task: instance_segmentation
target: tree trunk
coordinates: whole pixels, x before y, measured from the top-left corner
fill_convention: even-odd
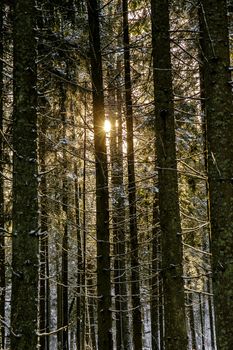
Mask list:
[[[184,285],[182,277],[183,273],[182,262],[183,264],[182,238],[179,205],[175,136],[173,94],[172,89],[172,70],[170,52],[169,21],[169,16],[168,1],[158,0],[151,0],[152,12],[152,34],[154,81],[156,145],[159,182],[159,207],[160,217],[162,252],[162,272],[164,304],[165,346],[166,350],[174,350],[187,349],[187,339],[185,313],[185,306]]]
[[[110,265],[109,219],[109,204],[108,181],[107,156],[106,151],[106,140],[104,128],[105,115],[104,110],[103,78],[102,73],[102,64],[100,40],[99,15],[98,5],[96,0],[87,0],[88,10],[88,17],[89,29],[91,72],[92,79],[93,99],[94,135],[95,154],[96,174],[96,209],[97,215],[96,219],[97,233],[97,285],[98,307],[98,348],[102,350],[113,350],[113,345],[112,335],[111,292]]]
[[[69,187],[67,178],[68,164],[67,154],[64,142],[63,149],[63,164],[62,195],[62,207],[64,215],[64,219],[62,243],[62,268],[61,272],[62,290],[62,328],[63,326],[62,335],[62,350],[69,350],[68,335],[69,314],[68,295],[68,230],[69,210],[68,206],[69,204],[68,200],[69,196]],[[67,121],[67,115],[65,101],[66,103],[66,94],[65,87],[62,83],[61,90],[61,108],[63,131],[63,139],[66,143]]]
[[[82,287],[81,306],[81,325],[82,323],[81,332],[81,350],[85,350],[86,332],[86,305],[87,301],[86,296],[87,291],[86,282],[86,252],[87,254],[86,247],[87,236],[86,227],[86,164],[87,142],[87,129],[86,125],[87,113],[87,97],[85,93],[84,120],[84,133],[83,156],[83,198],[82,196],[83,204],[83,218],[82,216],[83,221],[82,240],[82,274],[81,283]]]
[[[57,245],[57,250],[56,254],[57,254],[56,258],[56,262],[57,282],[57,329],[59,329],[58,333],[57,334],[57,346],[58,350],[63,350],[62,347],[63,332],[62,329],[63,322],[62,315],[62,305],[63,307],[62,298],[62,286],[60,270],[59,257],[60,259],[60,245]]]
[[[0,175],[1,173],[0,180],[0,292],[0,314],[2,319],[5,320],[5,229],[4,210],[5,212],[4,205],[4,182],[3,178],[4,166],[4,155],[3,124],[3,101],[4,97],[3,86],[3,62],[1,59],[3,59],[3,24],[4,6],[2,1],[0,5]],[[5,334],[5,328],[2,323],[0,326],[0,345],[4,350]]]
[[[160,334],[160,329],[162,326],[159,321],[159,310],[160,310],[159,306],[160,300],[159,295],[160,291],[159,284],[160,286],[159,269],[159,231],[157,226],[159,218],[158,207],[158,199],[157,193],[154,197],[153,208],[153,214],[152,245],[152,266],[151,289],[151,328],[152,346],[152,350],[159,350],[160,348],[159,342]]]
[[[80,206],[79,202],[80,198],[80,185],[78,179],[78,172],[76,164],[74,170],[76,178],[75,181],[75,211],[76,221],[77,243],[77,296],[76,300],[77,318],[77,329],[76,334],[77,350],[82,350],[81,345],[81,327],[82,313],[81,305],[82,297],[81,299],[82,288],[81,283],[82,285],[82,278],[83,268],[82,249],[81,236],[80,215]]]
[[[127,134],[127,151],[128,173],[128,188],[129,210],[130,247],[131,252],[130,256],[131,260],[131,282],[132,304],[133,337],[134,350],[142,350],[142,325],[141,312],[140,289],[139,257],[139,253],[137,221],[136,196],[135,174],[134,159],[133,121],[132,94],[130,59],[129,27],[128,20],[128,0],[122,0],[123,22],[123,33],[124,55],[125,85],[126,122]]]
[[[119,191],[117,204],[118,208],[118,230],[117,234],[118,240],[119,264],[119,274],[120,272],[119,280],[120,288],[119,292],[121,297],[120,300],[120,308],[121,312],[120,317],[120,324],[122,336],[122,348],[126,349],[130,348],[131,344],[130,340],[129,317],[128,311],[129,305],[128,297],[127,278],[127,267],[126,246],[126,242],[127,238],[126,234],[125,223],[126,216],[125,209],[125,200],[124,177],[123,150],[123,135],[122,104],[122,98],[120,69],[120,60],[117,63],[118,78],[117,83],[117,133],[117,170]]]
[[[77,333],[76,331],[77,339],[77,350],[85,350],[85,320],[86,314],[85,310],[86,300],[86,165],[87,131],[86,123],[87,113],[87,93],[85,93],[84,100],[84,115],[83,126],[84,130],[83,141],[83,178],[82,189],[79,181],[77,164],[75,164],[75,169],[74,171],[76,176],[75,185],[75,203],[77,235]],[[82,197],[82,214],[81,216],[80,204],[80,200]],[[74,131],[74,139],[75,137],[75,129]],[[85,83],[85,88],[87,87]]]
[[[125,226],[125,212],[124,195],[123,172],[122,136],[122,106],[120,86],[117,87],[113,79],[115,70],[110,69],[108,78],[109,82],[108,90],[109,110],[109,119],[111,124],[110,139],[111,171],[112,193],[112,220],[114,243],[114,272],[115,288],[116,330],[116,350],[128,349],[130,347],[129,332],[129,322],[127,312],[128,307],[126,277],[126,271]]]
[[[233,315],[230,311],[233,306],[233,263],[233,212],[231,209],[233,206],[233,188],[232,184],[233,172],[232,164],[233,160],[233,141],[232,104],[231,77],[229,67],[230,66],[226,1],[222,0],[206,0],[201,3],[201,14],[203,17],[203,48],[204,58],[203,62],[204,72],[204,85],[206,97],[205,105],[206,117],[207,150],[208,154],[207,161],[208,171],[209,199],[209,206],[211,229],[212,264],[213,270],[213,285],[216,320],[217,345],[219,350],[224,350],[233,348],[233,334],[231,328],[233,321]]]
[[[47,194],[46,167],[45,161],[46,155],[46,138],[45,138],[47,126],[46,118],[43,114],[41,124],[41,131],[39,143],[40,172],[42,173],[40,184],[41,199],[40,203],[41,211],[41,232],[42,234],[40,238],[40,284],[39,307],[39,311],[40,333],[49,333],[50,309],[49,276],[48,248],[48,212]],[[45,335],[40,337],[40,350],[49,350],[49,336]],[[46,112],[42,108],[42,113]]]
[[[13,146],[14,150],[13,159],[13,204],[12,223],[13,227],[12,240],[12,288],[11,311],[11,348],[15,350],[28,350],[36,349],[37,345],[37,340],[38,286],[38,266],[39,242],[38,238],[40,229],[39,225],[38,204],[37,131],[37,97],[36,84],[37,80],[36,61],[35,17],[35,4],[34,0],[20,0],[14,3],[14,19],[13,32],[14,54],[14,99],[13,122]]]
[[[200,90],[201,104],[201,108],[203,140],[204,161],[205,167],[205,171],[207,172],[208,165],[207,162],[207,142],[206,127],[205,104],[205,98],[206,96],[205,91],[205,87],[204,76],[205,68],[203,63],[205,59],[204,52],[205,48],[204,47],[204,40],[203,35],[205,28],[205,19],[202,13],[202,7],[199,3],[198,9],[199,31],[200,32],[199,39],[199,59],[200,57],[199,64]],[[211,343],[212,349],[215,349],[215,335],[214,318],[213,299],[212,295],[213,291],[211,287],[212,285],[212,275],[208,275],[206,283],[206,289],[209,294],[207,297],[208,298],[209,312],[209,318],[211,337]],[[207,251],[210,251],[210,243],[211,239],[210,230],[208,229],[203,239],[206,247],[207,245]],[[208,184],[206,182],[207,206],[207,213],[208,221],[210,221],[209,212],[208,208],[209,208],[208,188]],[[208,262],[211,264],[211,261]]]

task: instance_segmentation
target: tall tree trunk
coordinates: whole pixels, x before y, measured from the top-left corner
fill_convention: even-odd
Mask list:
[[[185,306],[184,285],[182,277],[183,273],[182,262],[183,264],[182,238],[179,206],[176,152],[174,118],[174,111],[172,85],[172,70],[170,52],[169,21],[169,14],[168,1],[160,0],[151,0],[152,12],[152,32],[153,60],[154,78],[155,112],[156,145],[158,166],[159,186],[159,207],[160,217],[162,252],[162,271],[164,302],[165,348],[173,350],[187,349],[187,339],[185,313]]]
[[[58,350],[63,350],[62,347],[63,337],[63,333],[62,329],[63,325],[62,313],[63,309],[62,296],[62,284],[61,279],[60,266],[59,262],[61,250],[60,249],[60,243],[59,245],[57,244],[56,248],[57,250],[56,254],[57,254],[56,259],[56,263],[57,283],[57,327],[59,330],[57,334],[57,344]]]
[[[81,186],[76,179],[75,183],[76,203],[76,215],[77,235],[78,257],[77,261],[78,265],[78,278],[77,283],[78,287],[77,294],[78,294],[77,299],[77,350],[84,350],[86,337],[85,333],[86,327],[85,325],[86,323],[85,319],[86,315],[85,307],[86,303],[86,145],[87,141],[86,122],[86,95],[85,99],[84,126],[83,153],[83,185],[81,191]],[[81,224],[80,209],[79,200],[81,197],[82,192],[82,232],[81,229]],[[75,173],[78,179],[77,165],[75,166]]]
[[[3,125],[3,101],[4,97],[3,86],[3,29],[3,24],[4,6],[2,1],[0,7],[0,175],[0,235],[0,294],[0,316],[4,321],[5,315],[5,231],[4,208],[4,182],[3,178],[4,166],[4,156]],[[5,329],[3,323],[0,326],[0,345],[4,350],[5,334]]]
[[[77,333],[76,331],[77,339],[77,350],[85,350],[85,323],[86,285],[86,159],[87,137],[86,119],[87,115],[87,93],[85,93],[84,100],[84,117],[83,124],[84,122],[83,149],[83,181],[82,188],[79,182],[77,165],[75,163],[75,169],[74,171],[76,176],[75,185],[75,201],[76,215],[77,237],[77,273],[78,271],[77,280]],[[80,204],[80,200],[82,197],[82,215],[81,217]],[[74,130],[74,139],[75,137],[75,128]],[[86,83],[84,88],[87,88]]]
[[[126,245],[126,239],[127,241],[125,226],[126,213],[125,212],[125,200],[124,176],[123,151],[123,130],[122,109],[123,105],[122,96],[121,80],[120,71],[120,60],[117,63],[118,80],[117,81],[117,131],[117,162],[118,188],[120,193],[118,195],[118,230],[117,234],[118,240],[119,264],[119,270],[120,274],[119,279],[120,288],[119,292],[121,297],[120,300],[120,308],[121,312],[120,317],[120,324],[122,336],[122,349],[129,349],[131,344],[130,340],[129,317],[128,311],[129,305],[128,297],[127,278],[127,268]]]
[[[160,334],[160,328],[163,326],[159,324],[159,310],[160,310],[159,306],[160,300],[159,295],[160,291],[159,284],[160,286],[159,266],[160,262],[159,261],[159,237],[158,222],[159,218],[158,205],[158,197],[156,193],[154,197],[153,208],[153,218],[152,241],[152,266],[151,289],[151,328],[152,346],[152,350],[159,350],[160,348],[159,342]]]
[[[64,217],[62,244],[62,268],[61,272],[62,290],[62,328],[63,326],[62,335],[62,350],[69,350],[68,337],[69,311],[68,298],[68,220],[69,212],[68,204],[69,206],[68,197],[69,199],[68,187],[69,187],[67,179],[68,164],[67,153],[65,147],[66,142],[67,122],[66,101],[66,96],[65,87],[62,83],[61,90],[61,108],[63,131],[63,138],[64,142],[63,149],[63,162],[62,197],[62,207],[65,218]]]
[[[127,349],[130,347],[129,331],[129,322],[127,310],[128,308],[127,292],[126,277],[126,261],[125,212],[124,195],[123,172],[122,127],[122,106],[121,89],[118,85],[118,91],[113,78],[116,71],[110,68],[108,77],[109,83],[108,89],[109,111],[109,119],[111,124],[110,139],[111,171],[112,193],[112,219],[114,243],[114,272],[115,288],[116,330],[116,350]],[[120,70],[116,72],[120,75]]]
[[[216,320],[217,345],[219,350],[224,350],[233,348],[233,334],[231,328],[233,321],[233,315],[230,311],[233,306],[233,267],[232,263],[233,257],[233,212],[231,208],[233,207],[233,188],[232,184],[233,172],[232,164],[233,160],[233,141],[232,104],[231,77],[229,67],[230,67],[226,0],[207,0],[205,1],[200,1],[201,13],[203,20],[204,85],[206,97],[205,103],[206,121],[207,147],[207,165],[209,192],[209,206],[211,229],[212,264],[213,270],[213,285]]]
[[[41,129],[39,144],[39,148],[40,170],[41,174],[40,187],[41,202],[40,200],[41,214],[41,232],[42,234],[40,238],[40,280],[39,311],[40,333],[49,333],[50,309],[49,305],[50,301],[49,284],[49,273],[48,250],[48,212],[47,194],[46,167],[45,161],[46,157],[46,133],[47,125],[46,116],[42,114]],[[45,335],[40,337],[40,350],[49,350],[49,336]],[[42,108],[42,113],[45,112]]]
[[[75,164],[74,172],[76,177],[75,182],[75,211],[76,221],[77,243],[77,296],[76,300],[77,318],[77,328],[76,332],[77,350],[81,350],[81,317],[82,314],[81,309],[81,301],[82,285],[81,287],[82,279],[83,268],[82,259],[82,248],[81,237],[80,206],[79,202],[80,200],[80,185],[78,179],[78,174],[77,165]]]
[[[106,151],[106,140],[104,128],[105,115],[104,110],[103,78],[102,73],[102,64],[100,40],[99,13],[97,0],[87,0],[88,10],[88,16],[89,30],[91,69],[93,96],[94,137],[96,173],[96,209],[97,215],[96,219],[97,233],[97,284],[98,306],[98,348],[102,350],[112,350],[113,346],[112,334],[111,293],[110,264],[109,220],[109,204],[108,181],[107,156]]]
[[[39,242],[38,238],[40,229],[39,226],[38,203],[38,180],[37,176],[38,172],[37,161],[37,93],[36,89],[37,77],[36,67],[35,10],[35,4],[34,0],[20,0],[14,3],[14,17],[13,32],[14,54],[14,100],[13,123],[13,204],[12,223],[13,227],[12,240],[12,288],[11,311],[11,348],[15,350],[28,350],[36,349],[37,345],[37,334],[38,290],[38,266]]]
[[[86,235],[86,180],[86,164],[87,142],[87,129],[86,125],[87,113],[87,97],[85,93],[84,120],[84,133],[83,156],[83,190],[82,188],[83,194],[82,200],[83,204],[83,214],[82,221],[83,219],[82,242],[82,274],[81,283],[82,287],[81,308],[81,321],[82,325],[81,340],[81,350],[85,350],[86,332],[86,301],[87,303],[86,296],[86,260],[86,240],[87,242]]]
[[[202,121],[203,139],[203,146],[204,156],[205,170],[206,172],[208,167],[207,160],[207,138],[206,125],[205,104],[206,100],[205,99],[206,96],[205,91],[205,65],[203,64],[205,59],[204,48],[205,43],[203,35],[205,30],[205,18],[203,14],[202,4],[200,2],[198,8],[199,30],[200,34],[199,37],[199,52],[200,62],[199,66],[200,86],[201,108]],[[208,297],[207,295],[209,307],[209,319],[211,335],[211,343],[212,349],[215,349],[215,339],[214,314],[214,310],[212,306],[213,300],[213,296],[211,295],[213,291],[211,287],[212,285],[212,275],[209,275],[206,282],[207,292],[209,293]],[[210,251],[210,244],[211,239],[210,230],[208,230],[208,237],[207,234],[204,238],[204,243]],[[208,221],[210,221],[209,212],[208,184],[206,184],[207,202],[207,210]]]
[[[124,55],[125,83],[125,93],[126,115],[127,141],[127,151],[128,173],[128,186],[129,208],[129,226],[130,230],[131,268],[131,282],[132,304],[133,335],[134,350],[138,350],[142,349],[142,325],[141,312],[140,289],[139,257],[139,253],[137,221],[136,198],[135,172],[134,161],[134,151],[133,128],[132,90],[131,80],[130,57],[129,29],[128,18],[128,0],[122,0],[123,22],[123,33]]]

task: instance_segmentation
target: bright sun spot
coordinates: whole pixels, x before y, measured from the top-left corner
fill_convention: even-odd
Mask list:
[[[105,120],[104,125],[104,129],[106,133],[109,133],[111,129],[111,124],[109,120]]]

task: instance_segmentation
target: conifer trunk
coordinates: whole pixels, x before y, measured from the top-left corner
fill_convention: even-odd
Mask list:
[[[12,223],[13,227],[12,240],[12,288],[11,311],[11,348],[15,350],[29,350],[36,349],[37,345],[37,331],[38,293],[38,266],[39,242],[38,238],[40,229],[39,226],[38,203],[38,180],[37,176],[38,172],[37,161],[37,97],[36,84],[37,80],[36,63],[35,14],[35,4],[34,0],[18,0],[14,4],[13,42],[14,46],[14,82],[13,139],[13,146],[14,150],[13,159],[13,204]]]
[[[183,350],[187,349],[187,339],[185,313],[185,306],[184,285],[182,277],[183,273],[182,262],[183,264],[182,238],[179,205],[176,154],[174,117],[173,95],[172,88],[172,70],[170,52],[169,21],[169,14],[168,1],[160,0],[151,0],[152,12],[152,39],[154,78],[156,147],[158,169],[159,191],[159,204],[161,235],[162,253],[162,271],[164,306],[164,338],[166,350]]]
[[[41,212],[41,216],[40,220],[41,224],[41,232],[42,234],[40,238],[40,282],[39,309],[40,333],[49,333],[50,308],[49,305],[50,301],[49,299],[50,295],[49,290],[49,273],[48,250],[48,212],[47,194],[46,167],[45,161],[46,155],[46,141],[45,136],[47,127],[46,118],[43,114],[41,125],[41,134],[39,142],[39,148],[40,170],[42,174],[40,184],[40,191],[41,199],[40,204]],[[49,350],[49,336],[45,335],[40,337],[40,350]],[[45,112],[42,108],[42,113]]]
[[[204,51],[205,51],[204,44],[203,34],[205,29],[205,19],[202,13],[203,11],[202,6],[199,2],[198,11],[199,29],[200,33],[199,38],[199,59],[200,57],[199,69],[200,93],[201,101],[202,129],[203,133],[203,146],[204,158],[205,170],[207,173],[207,142],[206,127],[205,104],[205,96],[206,98],[205,89],[204,74],[205,70],[203,62],[205,58]],[[209,314],[209,318],[211,337],[211,343],[212,349],[215,349],[215,342],[214,311],[212,305],[213,301],[213,297],[211,294],[213,293],[212,286],[212,275],[208,275],[206,283],[205,281],[207,292],[210,294],[206,297],[208,298]],[[210,231],[209,229],[207,234],[206,232],[204,239],[206,243],[205,244],[208,248],[208,252],[210,249],[210,243],[211,239],[210,235]],[[206,182],[207,206],[207,218],[210,222],[209,211],[208,185],[208,184]],[[211,264],[211,261],[208,262]]]
[[[209,207],[211,230],[211,242],[213,277],[213,285],[216,325],[217,346],[219,350],[228,350],[233,348],[233,335],[232,331],[233,315],[230,311],[233,307],[233,209],[233,187],[232,183],[233,173],[233,169],[232,165],[233,161],[233,130],[232,113],[233,109],[231,85],[230,86],[231,77],[229,67],[230,66],[226,0],[207,0],[205,1],[200,1],[201,10],[201,14],[203,18],[203,56],[204,86],[206,97],[205,103],[207,146],[207,164],[209,195]]]
[[[3,59],[3,22],[4,6],[2,1],[0,5],[0,172],[1,176],[0,177],[0,291],[1,289],[0,296],[0,316],[4,321],[5,315],[5,236],[5,231],[4,208],[4,180],[2,175],[4,171],[4,155],[3,124],[3,101],[4,97],[3,86],[3,62],[1,59]],[[0,346],[4,349],[5,335],[5,328],[2,323],[0,326]]]
[[[122,136],[122,107],[120,86],[118,90],[113,79],[115,70],[109,68],[109,84],[108,89],[109,111],[109,119],[111,124],[110,139],[111,172],[112,192],[112,220],[114,244],[114,267],[115,293],[116,325],[116,350],[126,349],[130,347],[129,336],[129,322],[127,314],[127,308],[128,304],[127,299],[126,271],[125,226],[125,212],[124,195],[123,172]]]
[[[89,35],[90,45],[90,56],[91,68],[93,104],[94,130],[95,161],[96,169],[96,210],[97,214],[96,218],[97,236],[97,272],[98,320],[98,349],[105,350],[113,350],[112,332],[111,295],[110,262],[109,222],[109,204],[108,181],[107,156],[106,151],[106,140],[104,128],[105,115],[104,110],[103,76],[102,73],[102,63],[100,39],[99,10],[97,0],[87,0],[88,10]]]
[[[87,258],[86,253],[87,253],[86,249],[87,235],[86,228],[87,230],[86,219],[86,171],[87,165],[86,166],[87,143],[87,129],[86,125],[87,113],[87,97],[85,93],[85,104],[84,109],[85,107],[84,124],[84,133],[83,156],[83,186],[82,190],[83,194],[82,199],[83,206],[82,225],[82,262],[81,287],[82,291],[81,302],[81,325],[82,323],[81,332],[81,350],[85,350],[86,332],[86,306],[87,300],[86,295],[87,291],[86,280],[86,266]]]
[[[120,78],[120,60],[117,63],[117,70],[119,74],[117,82],[117,129],[116,127],[117,147],[117,184],[119,192],[118,195],[117,212],[118,210],[118,225],[117,223],[118,230],[117,234],[118,240],[118,244],[119,262],[118,266],[119,272],[119,282],[120,308],[121,312],[120,317],[119,328],[121,328],[121,332],[122,348],[126,349],[130,348],[130,340],[129,317],[128,311],[129,305],[128,297],[127,278],[127,268],[126,245],[126,240],[127,240],[125,224],[126,215],[125,210],[125,203],[124,199],[125,195],[123,166],[124,168],[123,159],[123,130],[122,109],[123,105]]]
[[[159,350],[160,348],[159,342],[160,336],[160,328],[163,326],[159,324],[159,309],[160,311],[159,305],[160,301],[159,294],[160,290],[159,285],[160,285],[159,266],[160,263],[159,258],[159,237],[158,222],[159,218],[158,207],[158,195],[156,194],[154,195],[153,210],[153,218],[152,241],[152,266],[151,289],[151,324],[152,350]]]
[[[124,55],[125,86],[126,123],[127,135],[127,152],[128,174],[128,188],[129,210],[129,224],[130,236],[131,280],[132,306],[133,341],[134,347],[135,350],[142,350],[142,325],[141,312],[140,289],[139,257],[139,253],[137,220],[136,197],[135,172],[134,159],[133,120],[132,95],[131,73],[130,62],[130,49],[129,34],[128,11],[128,0],[122,0],[123,22],[123,33]]]
[[[81,314],[82,316],[81,307],[81,295],[82,289],[81,285],[82,281],[83,266],[82,261],[82,253],[81,236],[80,215],[80,206],[79,202],[80,198],[80,187],[78,179],[78,173],[77,166],[75,163],[74,172],[76,177],[75,182],[75,214],[76,220],[77,246],[77,295],[76,300],[77,322],[77,328],[76,332],[77,350],[81,350]]]
[[[68,182],[67,178],[68,164],[67,153],[65,147],[67,127],[67,120],[66,103],[66,93],[65,88],[62,83],[61,90],[61,112],[62,116],[63,136],[64,143],[63,148],[63,170],[64,170],[62,182],[62,207],[64,215],[63,233],[62,240],[62,268],[61,273],[62,287],[62,328],[63,326],[62,335],[62,350],[69,350],[68,333],[69,315],[68,292],[68,231],[69,209],[68,207],[69,203]]]

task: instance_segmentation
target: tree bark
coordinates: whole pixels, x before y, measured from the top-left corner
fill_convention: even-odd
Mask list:
[[[201,12],[203,12],[201,4],[199,4],[198,9],[199,31],[200,32],[199,39],[199,76],[200,86],[201,108],[202,121],[203,143],[204,160],[205,168],[206,173],[208,167],[207,160],[207,142],[206,127],[205,104],[206,100],[204,76],[205,69],[203,63],[205,59],[204,50],[205,50],[204,45],[204,40],[203,35],[205,28],[205,19]],[[208,298],[209,312],[209,318],[211,337],[211,343],[212,349],[215,349],[215,335],[214,318],[213,299],[212,292],[213,294],[212,285],[212,275],[209,275],[205,283],[206,287],[206,291],[210,294],[206,297]],[[209,228],[204,236],[203,241],[204,245],[206,246],[208,251],[210,251],[210,246],[211,236]],[[208,221],[210,221],[209,212],[208,184],[206,182],[207,206],[207,213]],[[208,262],[211,264],[211,261]]]
[[[82,287],[81,308],[81,322],[82,326],[81,333],[81,350],[85,350],[86,332],[86,306],[87,300],[86,296],[87,292],[86,279],[86,269],[87,255],[86,257],[87,250],[86,246],[87,240],[87,235],[86,228],[87,230],[86,219],[86,170],[87,141],[87,129],[86,125],[87,113],[87,97],[85,93],[85,104],[84,109],[85,107],[84,124],[84,133],[83,156],[83,190],[82,188],[83,194],[82,200],[83,206],[83,213],[82,220],[83,218],[82,227],[82,252],[83,256],[82,261],[82,274],[81,283]]]
[[[158,170],[159,188],[159,205],[162,249],[162,271],[164,306],[164,321],[165,331],[164,338],[166,350],[174,350],[187,349],[187,339],[185,313],[185,302],[182,263],[183,265],[182,238],[179,205],[177,171],[175,133],[173,96],[172,87],[172,71],[170,51],[169,20],[169,14],[168,1],[160,0],[151,0],[152,14],[152,47],[154,78],[155,116],[156,144]]]
[[[159,350],[160,348],[159,342],[160,336],[160,330],[162,326],[160,323],[159,315],[160,309],[159,305],[160,303],[159,292],[160,294],[160,282],[161,284],[159,273],[159,267],[160,263],[159,258],[159,230],[157,226],[159,220],[158,203],[158,196],[159,195],[155,194],[153,204],[153,218],[152,241],[152,266],[151,289],[151,334],[152,350]]]
[[[3,59],[3,54],[4,50],[3,45],[3,24],[4,6],[2,1],[0,5],[0,175],[1,173],[0,180],[0,292],[0,314],[3,321],[5,317],[5,227],[4,210],[5,212],[4,205],[4,181],[3,177],[4,167],[4,145],[3,132],[4,134],[3,126],[4,112],[3,107],[4,93],[3,89],[4,85],[3,80],[3,62],[1,59]],[[0,345],[4,350],[5,334],[5,328],[2,323],[0,326]]]
[[[126,273],[126,258],[125,215],[124,193],[123,174],[122,125],[122,103],[121,92],[119,84],[113,80],[116,70],[109,68],[108,75],[108,91],[109,113],[109,119],[111,124],[110,137],[111,174],[112,196],[112,224],[114,243],[114,276],[115,286],[116,332],[116,350],[127,349],[130,347],[129,332],[129,322],[127,312],[128,307]],[[116,72],[120,75],[120,70]]]
[[[75,214],[76,220],[77,246],[77,295],[76,299],[77,319],[77,328],[76,332],[77,350],[82,350],[81,345],[81,333],[82,307],[82,303],[81,305],[82,297],[81,299],[82,288],[81,283],[82,285],[82,274],[84,273],[83,268],[82,247],[81,235],[80,216],[80,203],[79,205],[80,197],[80,186],[78,178],[78,174],[77,165],[75,164],[74,172],[76,177],[75,182]]]
[[[108,181],[107,156],[106,151],[106,140],[104,128],[105,115],[104,108],[103,78],[102,69],[102,62],[100,40],[99,11],[97,0],[87,0],[88,10],[89,35],[90,45],[90,55],[93,96],[94,137],[96,174],[96,209],[97,215],[96,219],[97,233],[97,272],[98,320],[98,348],[102,350],[113,350],[113,344],[112,335],[111,292],[110,265],[109,219],[109,204]]]
[[[63,170],[64,170],[62,182],[62,207],[64,215],[64,219],[62,243],[62,268],[61,272],[62,290],[62,328],[63,326],[62,335],[62,350],[69,350],[68,331],[69,319],[68,286],[68,231],[69,209],[69,187],[67,177],[68,165],[67,152],[66,154],[65,143],[63,146]],[[66,140],[67,124],[66,99],[66,94],[65,87],[62,83],[61,90],[61,112],[62,116],[63,136],[63,140]]]
[[[13,227],[12,240],[12,288],[11,311],[11,348],[15,350],[27,350],[36,349],[37,345],[37,338],[38,286],[38,275],[39,233],[40,229],[39,225],[38,204],[38,180],[37,176],[38,172],[37,161],[37,97],[36,84],[37,80],[36,63],[35,14],[35,4],[34,0],[20,0],[14,3],[13,41],[14,47],[14,79],[13,142],[13,204],[12,223]]]
[[[40,333],[49,333],[50,309],[50,303],[49,280],[49,272],[48,249],[48,211],[47,194],[46,167],[45,158],[46,160],[46,138],[45,138],[47,126],[46,117],[42,114],[41,127],[41,132],[39,142],[40,171],[42,174],[40,184],[40,190],[41,200],[40,202],[41,216],[40,220],[41,224],[41,232],[42,234],[40,238],[40,284],[39,307],[39,311]],[[49,336],[40,336],[40,350],[49,350]],[[42,108],[42,113],[45,112]]]
[[[213,277],[213,286],[216,322],[216,326],[217,346],[219,350],[231,349],[233,346],[233,334],[231,330],[231,326],[233,322],[233,315],[230,311],[233,306],[233,218],[233,186],[232,184],[233,172],[232,164],[233,160],[233,141],[232,104],[231,77],[229,68],[230,64],[229,53],[227,14],[226,1],[222,0],[208,0],[204,1],[200,1],[201,11],[203,18],[203,48],[204,58],[203,62],[204,74],[204,86],[206,97],[205,103],[206,123],[207,145],[207,164],[209,195],[209,208],[211,228],[211,242]]]
[[[142,325],[141,312],[140,289],[139,257],[139,253],[137,219],[136,196],[135,174],[134,157],[133,123],[132,93],[131,77],[130,58],[129,26],[128,19],[128,0],[122,0],[123,22],[123,33],[124,55],[125,86],[126,123],[127,135],[127,152],[128,174],[128,188],[129,210],[129,219],[130,241],[130,248],[131,252],[130,256],[131,262],[131,282],[132,304],[132,313],[133,335],[133,344],[135,350],[142,350]]]

